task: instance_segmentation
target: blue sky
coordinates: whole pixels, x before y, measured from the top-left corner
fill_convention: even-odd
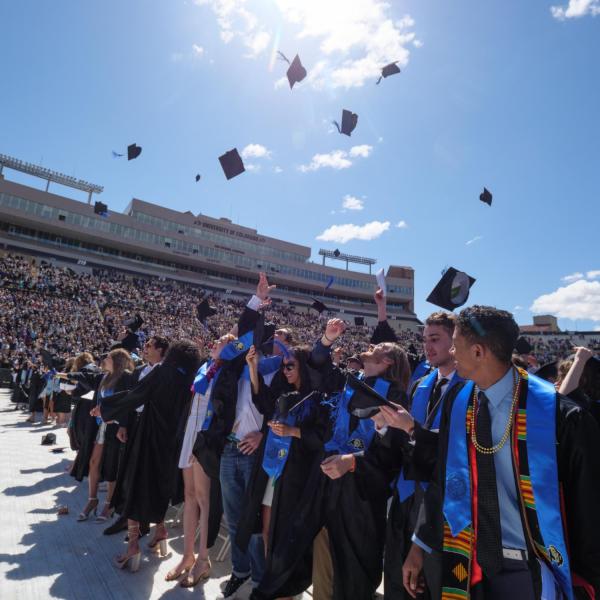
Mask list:
[[[376,258],[380,267],[393,264],[414,266],[416,310],[423,319],[434,307],[424,302],[444,267],[453,266],[477,278],[469,302],[491,304],[514,311],[520,323],[531,323],[532,309],[559,314],[562,328],[594,329],[600,327],[599,189],[600,185],[600,2],[596,0],[485,1],[395,0],[386,4],[378,0],[127,0],[41,2],[24,0],[0,4],[2,72],[0,98],[0,151],[105,186],[101,199],[113,210],[122,211],[133,196],[177,209],[227,217],[269,235],[312,246],[314,259],[320,246]],[[245,162],[253,169],[227,182],[216,158],[227,150],[248,148]],[[291,91],[283,78],[287,64],[272,58],[277,48],[291,59],[298,52],[310,75]],[[360,115],[353,137],[340,136],[330,123],[345,107]],[[399,58],[402,73],[375,85],[374,67]],[[123,151],[133,141],[144,147],[137,161],[112,160],[111,150]],[[495,195],[491,209],[477,199],[484,185]]]

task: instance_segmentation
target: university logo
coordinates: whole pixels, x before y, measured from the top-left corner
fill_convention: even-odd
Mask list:
[[[355,438],[351,440],[350,439],[349,444],[350,446],[357,450],[363,450],[365,447],[363,440],[362,440],[358,438]]]
[[[560,566],[564,563],[563,558],[561,554],[558,550],[553,544],[548,547],[548,551],[551,561],[559,566]]]

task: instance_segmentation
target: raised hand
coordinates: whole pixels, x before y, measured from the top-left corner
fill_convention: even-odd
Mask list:
[[[258,364],[258,355],[256,351],[256,349],[254,345],[252,345],[248,351],[246,355],[246,361],[250,368],[256,369]]]
[[[264,302],[268,297],[272,290],[276,288],[276,285],[269,285],[267,277],[265,273],[261,272],[259,275],[259,281],[257,285],[256,292],[257,297]]]
[[[332,343],[343,334],[346,329],[346,324],[343,320],[336,318],[329,320],[327,324],[324,336],[325,336],[330,344]]]

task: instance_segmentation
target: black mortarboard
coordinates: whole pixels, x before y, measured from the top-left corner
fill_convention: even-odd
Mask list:
[[[329,309],[327,307],[324,303],[317,299],[313,299],[313,303],[312,303],[311,307],[321,314],[323,312]]]
[[[548,381],[553,382],[557,379],[558,373],[558,361],[553,361],[543,365],[534,373],[536,376]]]
[[[358,115],[348,110],[344,109],[342,115],[342,121],[341,128],[337,121],[333,121],[333,123],[337,128],[339,133],[344,134],[350,136],[356,127],[358,119]]]
[[[200,322],[204,323],[205,320],[210,317],[217,313],[217,309],[209,304],[208,299],[203,299],[196,307],[197,316]]]
[[[284,393],[277,400],[276,418],[286,418],[291,411],[318,392],[314,391],[303,397],[297,390],[292,392]]]
[[[107,216],[108,212],[108,208],[106,204],[102,203],[103,202],[96,201],[94,205],[94,213],[97,214],[104,216]]]
[[[389,401],[375,390],[359,379],[352,374],[348,374],[346,380],[346,389],[353,389],[353,393],[348,404],[348,411],[353,415],[362,419],[369,418],[376,414],[381,406],[389,406],[394,407],[394,404]]]
[[[490,191],[485,188],[484,186],[484,191],[480,194],[479,199],[490,206],[492,205],[492,201],[493,197]]]
[[[128,146],[127,151],[128,160],[132,160],[138,158],[142,151],[142,147],[134,143]]]
[[[529,354],[532,352],[533,348],[525,337],[521,336],[518,339],[515,345],[515,351],[519,354]]]
[[[427,302],[431,303],[447,310],[451,311],[458,307],[463,305],[468,300],[470,287],[474,284],[476,280],[465,273],[451,267],[446,270],[441,279],[427,298]]]
[[[244,172],[245,170],[243,162],[236,148],[234,148],[218,158],[226,177],[229,180]]]
[[[356,326],[363,326],[364,324],[364,317],[354,317],[354,322]]]
[[[42,436],[42,438],[41,445],[52,445],[56,443],[56,435],[53,433],[48,433]]]
[[[307,76],[307,72],[300,60],[299,55],[296,55],[291,63],[283,53],[278,52],[279,57],[283,60],[288,63],[289,67],[286,73],[289,83],[291,90],[295,84],[300,82]]]
[[[333,253],[333,254],[336,258],[340,256],[341,253],[339,249],[335,249]]]
[[[195,181],[198,182],[200,181],[201,177],[200,173],[199,175],[198,173],[195,177]]]
[[[382,78],[386,78],[392,75],[397,74],[401,72],[400,68],[397,66],[396,61],[389,64],[382,68],[381,75],[375,84],[380,84]]]
[[[136,332],[140,328],[144,322],[142,318],[138,313],[132,318],[127,320],[124,324],[126,328],[132,332]]]

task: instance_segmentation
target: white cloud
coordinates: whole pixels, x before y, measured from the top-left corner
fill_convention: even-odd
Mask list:
[[[530,309],[534,313],[549,313],[561,318],[576,319],[588,319],[594,321],[600,321],[600,282],[580,279],[564,287],[560,287],[556,291],[543,295],[535,299]]]
[[[275,166],[274,168],[274,172],[278,174],[283,172],[283,169],[279,166]]]
[[[333,225],[321,233],[316,239],[323,241],[336,242],[344,244],[353,239],[360,240],[372,240],[379,237],[390,228],[390,221],[381,222],[379,221],[373,221],[362,226],[350,224]]]
[[[350,149],[350,157],[360,157],[367,158],[372,153],[373,147],[366,144],[354,146]]]
[[[408,224],[403,219],[396,224],[396,228],[402,229],[406,229],[408,226]]]
[[[315,154],[308,165],[301,165],[298,169],[302,172],[314,171],[323,168],[330,168],[338,170],[349,168],[353,163],[346,157],[348,156],[346,152],[341,150],[336,150],[329,153],[323,154]]]
[[[416,48],[420,48],[423,46],[423,42],[422,41],[418,39],[414,39],[413,42],[414,47]]]
[[[416,22],[408,15],[395,21],[392,15],[392,3],[387,0],[301,0],[275,0],[280,13],[273,18],[272,25],[263,24],[251,10],[264,11],[259,0],[194,0],[197,5],[210,7],[215,14],[221,37],[226,44],[238,39],[251,52],[250,56],[255,57],[263,53],[283,25],[287,45],[317,45],[321,60],[308,69],[307,83],[318,90],[327,86],[348,88],[361,86],[377,79],[383,66],[396,59],[401,69],[408,64],[410,53],[408,48],[419,47],[420,43],[412,30]],[[294,37],[301,42],[293,44]]]
[[[360,211],[364,209],[364,201],[356,197],[350,195],[346,195],[343,199],[343,203],[342,205],[344,209],[349,210]]]
[[[562,281],[566,283],[571,283],[577,281],[581,279],[584,279],[584,274],[580,272],[576,272],[569,275],[567,275],[561,278],[561,282]]]
[[[513,311],[519,311],[523,310],[523,307],[519,305],[515,305],[517,306],[514,306]]]
[[[244,147],[240,153],[243,159],[254,158],[271,158],[271,151],[261,144],[256,144],[252,143]]]
[[[586,273],[586,277],[589,279],[596,279],[600,278],[600,270],[591,270]]]
[[[196,44],[193,44],[192,47],[193,56],[196,58],[201,58],[204,54],[205,51],[204,48]]]
[[[289,84],[287,77],[284,76],[275,81],[274,85],[274,89],[282,89],[288,86]]]
[[[253,172],[257,173],[261,170],[261,166],[256,164],[250,163],[245,163],[244,166],[245,170],[249,172]]]
[[[272,35],[259,25],[258,19],[255,14],[246,8],[247,0],[193,0],[197,6],[209,6],[215,14],[220,31],[220,36],[223,42],[228,44],[238,37],[249,52],[243,56],[247,58],[256,58],[268,47]]]
[[[579,18],[588,15],[595,16],[600,14],[600,0],[569,0],[568,5],[566,6],[552,6],[550,10],[554,18],[562,21],[571,18]]]
[[[484,236],[478,235],[473,238],[467,241],[466,244],[466,245],[470,245],[484,238],[482,237]]]

